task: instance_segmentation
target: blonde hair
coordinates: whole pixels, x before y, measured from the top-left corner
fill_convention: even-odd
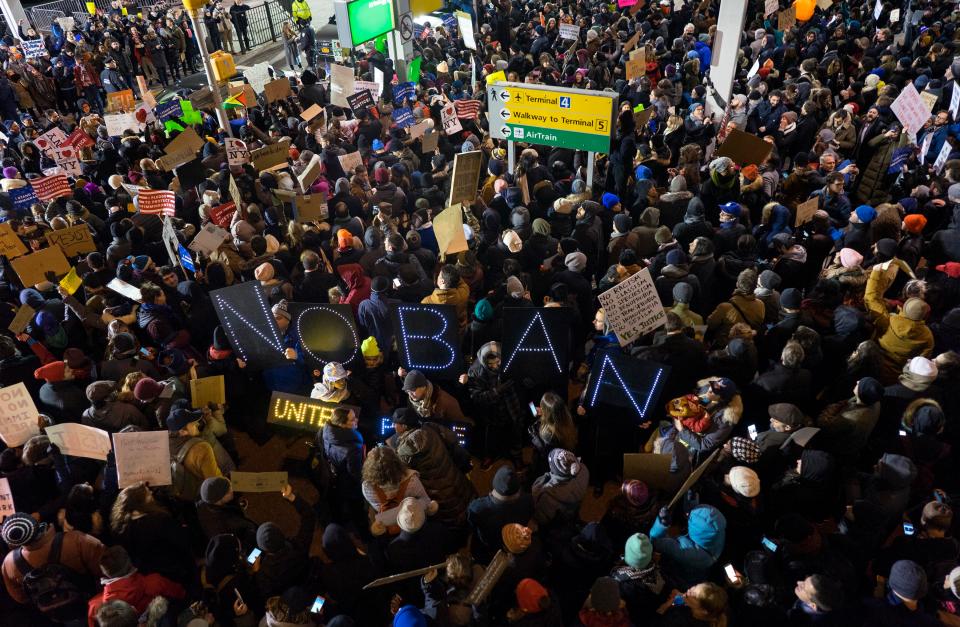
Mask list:
[[[578,432],[566,403],[563,398],[552,392],[546,392],[539,403],[542,415],[540,420],[539,435],[546,442],[556,441],[560,447],[569,450],[574,450],[578,440]]]
[[[135,402],[134,392],[134,388],[141,379],[147,378],[147,375],[141,371],[137,370],[124,375],[117,396],[117,401],[131,402]]]
[[[685,596],[696,600],[701,614],[698,618],[707,622],[713,627],[726,627],[728,618],[726,614],[728,599],[727,593],[723,588],[712,582],[705,582],[696,585],[687,590]]]

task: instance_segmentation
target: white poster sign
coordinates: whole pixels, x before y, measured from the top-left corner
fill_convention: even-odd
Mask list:
[[[473,27],[472,16],[466,12],[460,11],[456,11],[455,14],[457,21],[459,30],[466,47],[472,50],[476,50],[476,41]]]
[[[225,145],[229,166],[240,166],[250,162],[250,154],[245,142],[239,139],[229,138],[225,138]]]
[[[38,411],[24,383],[19,383],[0,389],[0,436],[8,447],[22,446],[31,436],[39,434],[38,421]]]
[[[609,324],[616,333],[621,346],[626,345],[647,333],[663,325],[666,320],[666,315],[648,268],[644,269],[612,288],[600,294],[599,298]]]
[[[8,479],[4,477],[5,478],[0,478],[0,523],[7,517],[16,513],[16,508],[13,497],[12,492],[10,488]]]
[[[891,109],[909,134],[914,137],[932,115],[912,83],[907,85],[892,104]]]
[[[121,489],[144,481],[151,486],[171,485],[172,481],[171,473],[169,436],[166,431],[150,431],[144,432],[114,433],[113,439],[117,470],[118,484]]]
[[[46,427],[45,431],[52,443],[56,444],[64,455],[90,458],[105,461],[111,449],[110,436],[106,431],[84,425],[73,423],[66,423]]]
[[[574,24],[559,24],[559,35],[561,39],[572,41],[578,40],[580,30],[578,25]]]
[[[463,130],[462,124],[457,116],[455,106],[452,102],[443,107],[441,111],[444,130],[447,135],[452,135]]]

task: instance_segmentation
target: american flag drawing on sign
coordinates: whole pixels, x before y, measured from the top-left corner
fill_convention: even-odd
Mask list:
[[[156,190],[142,189],[138,195],[138,210],[140,214],[174,216],[175,212],[175,192],[167,190]]]
[[[32,179],[30,182],[38,198],[42,201],[48,201],[58,197],[71,196],[72,192],[66,175],[61,173],[39,178]]]
[[[457,117],[461,119],[475,119],[478,117],[481,106],[481,102],[478,100],[455,100],[454,104],[456,108]]]

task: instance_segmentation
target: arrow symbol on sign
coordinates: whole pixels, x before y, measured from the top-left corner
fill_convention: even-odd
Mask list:
[[[504,137],[509,137],[512,135],[510,127],[505,126],[503,127],[502,127],[501,131]]]
[[[505,109],[501,109],[500,113],[500,117],[505,120],[510,118],[511,114],[509,110]]]
[[[502,102],[508,102],[510,97],[510,96],[509,92],[505,90],[502,90],[497,94]]]

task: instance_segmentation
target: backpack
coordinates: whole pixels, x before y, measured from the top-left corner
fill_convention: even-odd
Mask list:
[[[59,563],[64,533],[56,533],[52,543],[47,563],[37,568],[32,567],[22,555],[22,547],[18,547],[14,553],[14,563],[19,572],[23,575],[22,586],[24,592],[34,606],[49,619],[55,622],[64,622],[77,619],[85,614],[89,595],[82,590],[83,586],[78,583],[80,575],[68,567]]]
[[[187,440],[180,448],[170,462],[172,483],[171,488],[175,496],[184,500],[195,501],[199,496],[202,480],[189,471],[184,464],[184,460],[192,447],[204,441],[200,438],[194,437]]]

